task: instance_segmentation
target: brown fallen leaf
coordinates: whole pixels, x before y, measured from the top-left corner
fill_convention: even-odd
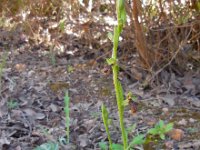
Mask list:
[[[57,91],[68,89],[69,85],[69,83],[60,81],[52,83],[50,83],[49,86],[52,92],[53,91],[55,93],[59,92]]]
[[[180,129],[173,129],[169,134],[170,137],[174,140],[179,141],[183,138],[184,134],[184,131]]]
[[[22,72],[25,71],[26,67],[26,65],[24,64],[17,64],[16,63],[15,68],[18,72]]]

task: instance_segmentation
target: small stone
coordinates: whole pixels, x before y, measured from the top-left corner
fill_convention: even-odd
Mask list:
[[[169,110],[168,108],[162,108],[163,113],[166,114],[170,111]]]
[[[57,105],[53,104],[52,103],[49,107],[53,112],[57,112],[58,110],[58,109]]]
[[[178,123],[178,125],[182,125],[186,126],[187,125],[187,121],[184,119],[180,120]]]
[[[192,118],[191,119],[190,117],[189,122],[192,123],[196,122],[196,120]]]

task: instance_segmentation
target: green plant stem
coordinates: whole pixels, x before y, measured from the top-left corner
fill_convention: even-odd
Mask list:
[[[69,106],[70,100],[69,96],[68,91],[66,91],[64,99],[65,106],[64,111],[65,111],[66,123],[66,129],[67,143],[69,143],[70,133],[70,113]]]
[[[124,111],[123,100],[124,100],[122,87],[121,84],[118,79],[118,65],[113,65],[112,69],[113,71],[113,80],[115,88],[117,102],[118,108],[118,112],[120,124],[120,128],[122,133],[122,137],[124,149],[126,149],[128,147],[127,136],[125,129],[124,122]]]
[[[122,135],[122,138],[124,150],[126,150],[128,147],[127,133],[126,132],[124,122],[124,107],[123,103],[124,99],[123,90],[120,81],[118,80],[118,76],[119,68],[117,60],[117,50],[119,41],[119,37],[122,31],[122,29],[125,23],[126,18],[126,14],[124,4],[125,1],[123,0],[116,0],[116,4],[117,16],[118,25],[114,27],[114,35],[112,41],[113,39],[113,45],[112,58],[108,61],[111,66],[112,64],[113,77],[113,81],[115,89],[116,97],[117,102],[119,119],[120,123],[120,127]]]
[[[109,122],[108,113],[107,109],[104,104],[103,104],[101,108],[102,110],[102,115],[103,121],[106,131],[108,138],[110,150],[112,150],[112,143],[111,136],[109,130]]]
[[[122,137],[124,149],[126,149],[128,147],[127,136],[125,129],[124,122],[124,109],[123,100],[124,102],[123,90],[120,81],[118,79],[118,75],[119,67],[117,63],[117,50],[119,39],[121,25],[118,25],[118,26],[114,28],[114,32],[113,47],[112,57],[114,61],[114,63],[112,65],[113,77],[113,81],[115,89],[117,102],[118,108],[118,113],[120,121],[120,128],[122,133]]]

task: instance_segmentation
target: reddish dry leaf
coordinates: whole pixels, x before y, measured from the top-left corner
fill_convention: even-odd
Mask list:
[[[183,138],[184,134],[183,130],[179,129],[173,129],[169,134],[172,139],[178,141],[179,141]]]
[[[26,65],[24,64],[17,64],[16,63],[15,68],[18,72],[22,72],[26,69]]]

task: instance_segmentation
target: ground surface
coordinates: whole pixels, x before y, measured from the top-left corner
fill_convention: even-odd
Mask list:
[[[106,70],[105,58],[111,54],[108,51],[106,56],[96,50],[90,50],[89,46],[84,46],[79,39],[73,38],[66,38],[71,45],[66,51],[77,50],[79,54],[71,55],[56,56],[50,54],[48,49],[42,46],[31,45],[23,40],[20,33],[13,34],[18,38],[14,39],[12,33],[1,30],[0,55],[2,60],[8,54],[2,76],[1,81],[0,118],[0,149],[5,150],[27,150],[35,148],[39,145],[49,141],[57,142],[66,136],[65,127],[64,102],[65,93],[68,89],[70,97],[70,145],[66,145],[60,141],[60,149],[83,149],[87,150],[92,149],[99,149],[99,141],[107,141],[107,138],[101,117],[101,106],[103,103],[108,107],[113,123],[110,127],[113,141],[117,143],[120,142],[120,133],[118,124],[117,107],[116,105],[112,80],[112,73]],[[126,94],[130,91],[137,97],[138,105],[138,111],[134,114],[130,113],[130,107],[128,106],[125,112],[125,118],[126,126],[130,126],[136,123],[137,127],[131,134],[145,133],[151,127],[158,122],[159,118],[167,122],[174,122],[176,129],[180,129],[185,134],[179,139],[175,139],[168,135],[165,141],[159,142],[155,145],[151,144],[144,146],[147,149],[200,149],[200,70],[186,72],[181,76],[177,76],[174,72],[170,72],[163,70],[161,74],[161,82],[152,88],[143,89],[140,82],[130,79],[126,71],[122,71],[119,76]],[[131,64],[133,60],[129,59],[127,64]],[[103,57],[102,61],[99,57]],[[135,148],[140,150],[140,147]],[[133,74],[133,72],[128,73]]]

